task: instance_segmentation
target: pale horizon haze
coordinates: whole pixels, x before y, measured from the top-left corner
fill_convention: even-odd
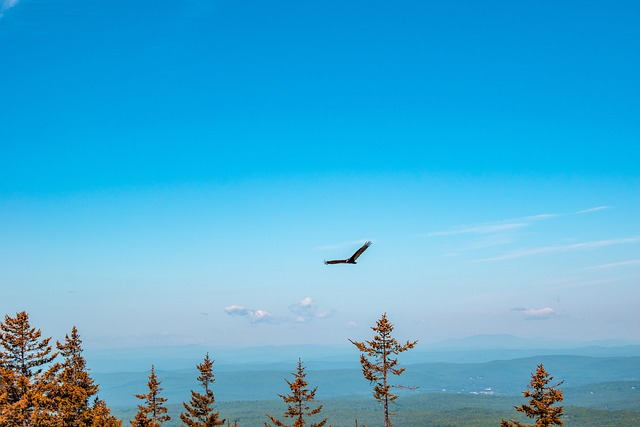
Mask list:
[[[197,344],[234,346],[340,344],[372,338],[370,328],[385,311],[396,328],[395,337],[427,343],[484,334],[506,334],[571,342],[611,340],[640,343],[640,3],[633,1],[486,1],[211,1],[207,0],[115,2],[0,0],[0,315],[28,311],[32,325],[58,341],[76,325],[87,348]],[[355,265],[323,265],[324,260],[348,257],[367,240],[374,242]]]

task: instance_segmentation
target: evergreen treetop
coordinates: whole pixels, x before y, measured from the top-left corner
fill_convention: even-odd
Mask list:
[[[391,392],[391,388],[404,388],[404,386],[390,384],[390,375],[401,375],[406,368],[398,368],[398,359],[391,357],[414,347],[418,341],[408,341],[404,344],[399,344],[397,340],[391,336],[394,329],[393,325],[388,319],[385,312],[381,317],[371,329],[375,332],[374,338],[370,341],[361,342],[350,340],[362,353],[360,359],[363,375],[374,386],[373,397],[384,405],[384,426],[388,427],[392,425],[390,418],[394,414],[389,412],[389,403],[395,401],[399,396]]]
[[[31,327],[28,314],[22,310],[13,317],[5,315],[5,321],[0,323],[0,389],[0,402],[2,406],[1,417],[6,425],[14,425],[27,426],[35,425],[44,427],[50,425],[55,414],[54,404],[51,395],[53,367],[49,366],[47,371],[43,373],[44,368],[58,355],[52,352],[52,348],[49,343],[52,338],[41,338],[41,330]]]
[[[40,339],[42,334],[40,330],[30,326],[29,318],[26,312],[23,311],[16,314],[16,317],[11,317],[6,314],[4,323],[0,323],[0,366],[13,371],[21,376],[30,378],[34,375],[39,375],[42,371],[42,367],[50,362],[56,357],[57,353],[51,353],[52,348],[49,344],[51,338]]]
[[[167,414],[168,410],[164,405],[168,398],[160,397],[160,392],[163,390],[160,386],[161,382],[159,381],[155,372],[154,364],[152,365],[148,383],[149,392],[146,394],[135,394],[135,397],[144,401],[144,404],[138,406],[138,410],[133,421],[129,421],[133,427],[160,427],[161,423],[169,420],[172,418]]]
[[[307,388],[308,384],[306,380],[305,368],[299,358],[296,372],[291,374],[294,376],[294,381],[286,381],[292,393],[288,395],[278,395],[288,404],[288,408],[284,415],[285,418],[292,418],[294,421],[291,427],[303,427],[307,426],[308,418],[320,413],[322,409],[322,404],[312,409],[307,403],[314,401],[317,387],[311,390]],[[290,427],[290,426],[270,415],[267,415],[274,425],[280,427]],[[318,422],[310,424],[309,427],[323,427],[326,423],[328,419],[324,418]],[[265,422],[265,427],[272,427],[269,423]]]
[[[565,423],[561,419],[564,407],[562,406],[552,407],[554,404],[563,400],[562,390],[555,388],[562,384],[562,382],[550,386],[548,384],[554,379],[547,372],[541,363],[534,374],[527,390],[523,390],[523,397],[530,398],[529,403],[514,407],[516,410],[523,413],[529,418],[536,419],[535,425],[531,426],[512,420],[510,422],[503,420],[501,422],[501,427],[549,427],[555,425],[562,425]]]
[[[215,378],[212,370],[213,362],[209,357],[208,352],[202,364],[197,365],[200,374],[197,378],[204,390],[204,394],[198,393],[192,390],[190,404],[183,403],[185,411],[179,415],[182,422],[191,427],[211,427],[225,424],[226,419],[219,419],[219,412],[215,412],[213,406],[215,402],[214,394],[210,387],[215,382]]]

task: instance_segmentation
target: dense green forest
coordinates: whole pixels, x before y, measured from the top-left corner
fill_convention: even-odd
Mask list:
[[[404,427],[497,427],[502,419],[514,419],[524,421],[524,418],[516,413],[512,406],[523,403],[522,397],[503,397],[476,395],[464,395],[441,393],[430,393],[399,399],[394,409],[396,415],[393,419],[394,425]],[[317,402],[323,405],[322,417],[327,417],[332,426],[339,427],[354,426],[357,418],[360,425],[377,426],[381,425],[381,407],[371,398],[341,398],[321,401]],[[573,406],[565,406],[565,427],[614,427],[640,425],[640,402],[635,400],[636,411],[602,410]],[[216,407],[224,417],[232,423],[237,420],[239,425],[248,427],[263,426],[266,419],[266,414],[280,414],[285,408],[283,402],[275,401],[250,401],[220,402]],[[173,420],[162,425],[169,427],[181,426],[178,415],[183,410],[181,404],[170,404],[168,408]],[[137,409],[132,407],[127,409],[114,408],[112,413],[125,420],[132,419]]]

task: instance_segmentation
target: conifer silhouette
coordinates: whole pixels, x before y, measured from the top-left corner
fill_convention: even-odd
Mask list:
[[[224,425],[226,420],[225,419],[219,420],[219,412],[215,412],[213,406],[215,399],[214,394],[210,387],[215,382],[215,378],[212,371],[213,362],[209,357],[208,352],[202,364],[196,365],[200,373],[197,379],[204,389],[204,394],[191,391],[191,397],[190,404],[182,403],[186,412],[179,414],[183,423],[191,427],[208,427]]]
[[[92,407],[92,416],[91,423],[88,425],[91,427],[121,427],[122,421],[111,415],[110,409],[107,406],[105,401],[95,398]]]
[[[294,419],[294,423],[290,426],[270,415],[267,415],[274,425],[280,427],[306,427],[308,420],[307,418],[320,413],[322,409],[322,404],[312,410],[307,402],[314,402],[317,387],[312,390],[306,388],[308,384],[305,379],[306,375],[302,361],[298,359],[297,371],[292,373],[295,381],[291,382],[285,379],[292,393],[288,395],[279,395],[288,405],[288,410],[284,413],[284,417]],[[309,424],[309,427],[321,427],[326,424],[327,420],[326,418],[316,423]],[[272,427],[269,423],[265,422],[265,427]]]
[[[135,416],[134,420],[129,421],[133,427],[160,427],[161,423],[170,420],[170,416],[166,414],[168,410],[164,405],[167,399],[159,396],[162,389],[155,373],[154,365],[152,365],[148,383],[149,392],[146,394],[135,394],[136,397],[144,401],[144,405],[138,405],[138,411]]]
[[[1,387],[0,398],[3,405],[2,420],[6,425],[27,426],[33,425],[44,426],[52,425],[53,403],[49,395],[51,385],[48,381],[52,375],[50,369],[43,374],[44,368],[56,357],[56,353],[52,353],[52,347],[49,343],[51,338],[41,338],[41,330],[31,327],[27,313],[23,311],[12,317],[5,315],[5,321],[0,323],[0,383]]]
[[[563,406],[552,407],[554,404],[563,400],[562,390],[555,388],[562,384],[561,382],[551,386],[547,385],[554,379],[545,370],[543,364],[539,364],[535,372],[529,385],[529,389],[523,391],[523,397],[530,398],[529,405],[524,404],[515,408],[516,410],[524,413],[527,417],[536,419],[535,425],[531,426],[512,420],[509,422],[502,419],[500,427],[549,427],[555,425],[562,425],[565,423],[561,419],[563,412]]]
[[[98,387],[90,376],[82,353],[81,340],[75,325],[70,334],[66,334],[64,343],[57,342],[56,346],[64,360],[54,365],[55,385],[51,392],[55,403],[56,417],[62,426],[89,427],[97,421],[101,421],[103,425],[112,426],[121,425],[121,421],[110,415],[110,412],[105,403],[95,397],[98,391]],[[98,416],[98,420],[93,419]]]
[[[375,332],[373,340],[361,342],[349,340],[362,352],[360,359],[363,375],[374,387],[373,395],[375,399],[382,403],[384,408],[384,427],[393,426],[389,418],[394,414],[389,412],[389,403],[395,401],[399,396],[391,392],[391,388],[406,388],[403,386],[391,385],[389,375],[401,375],[405,368],[397,368],[398,359],[393,356],[412,348],[416,345],[417,341],[408,341],[402,346],[391,335],[394,329],[393,325],[387,318],[385,312],[375,326],[370,328]]]

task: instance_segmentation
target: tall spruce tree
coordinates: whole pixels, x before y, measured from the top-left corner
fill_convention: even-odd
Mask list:
[[[406,388],[402,386],[390,384],[390,375],[401,375],[406,368],[397,368],[398,359],[391,357],[414,347],[418,341],[407,341],[405,345],[400,345],[396,339],[391,336],[395,326],[387,319],[385,312],[372,329],[375,333],[373,340],[361,342],[349,340],[362,352],[360,359],[363,375],[374,387],[373,395],[375,399],[382,403],[384,408],[384,427],[392,426],[390,418],[394,414],[389,412],[389,403],[395,401],[399,396],[391,392],[391,388]]]
[[[313,409],[308,404],[308,402],[314,402],[317,387],[312,390],[307,389],[306,374],[301,360],[299,358],[296,372],[291,374],[295,377],[293,383],[285,379],[292,393],[288,395],[279,395],[288,405],[288,410],[284,413],[284,417],[295,419],[291,427],[302,427],[306,426],[309,418],[320,413],[322,409],[322,404]],[[288,425],[272,416],[267,415],[274,425],[280,427],[289,427]],[[323,427],[326,423],[328,419],[324,418],[318,422],[309,424],[309,427]],[[265,427],[272,427],[269,423],[265,422]]]
[[[163,390],[160,386],[161,382],[156,377],[154,366],[152,365],[148,383],[149,392],[146,394],[135,394],[136,397],[144,401],[144,405],[138,405],[138,411],[135,416],[130,422],[133,427],[160,427],[160,424],[171,419],[167,413],[168,409],[164,405],[168,398],[160,397],[160,392]]]
[[[53,424],[52,415],[55,411],[52,400],[50,396],[51,384],[48,380],[52,377],[51,362],[56,356],[49,342],[51,338],[41,338],[41,330],[31,327],[28,314],[24,311],[17,313],[15,317],[6,316],[4,322],[0,322],[0,393],[3,403],[1,416],[7,425],[26,427],[31,426],[45,427]],[[49,365],[46,373],[42,371]]]
[[[198,393],[192,390],[190,404],[182,403],[186,412],[179,414],[183,423],[191,427],[211,427],[225,424],[226,419],[219,419],[219,412],[215,412],[213,406],[215,402],[214,394],[210,387],[216,381],[212,371],[213,362],[209,357],[208,352],[202,364],[197,365],[200,374],[197,378],[204,390],[204,394]]]
[[[103,402],[95,398],[98,391],[98,387],[90,376],[82,353],[81,340],[75,325],[70,334],[66,334],[64,343],[57,342],[56,347],[63,358],[63,362],[55,364],[55,386],[52,392],[56,410],[56,417],[62,426],[77,427],[88,427],[93,425],[95,416],[102,417],[107,425],[121,424],[121,422],[110,415],[109,410]]]
[[[529,403],[514,407],[518,411],[524,413],[527,417],[536,419],[535,424],[531,426],[512,420],[509,422],[502,419],[500,427],[549,427],[555,425],[562,425],[565,423],[560,419],[563,415],[563,406],[552,407],[554,404],[563,400],[562,390],[555,388],[562,384],[562,382],[550,386],[548,384],[554,379],[546,371],[543,364],[539,364],[534,374],[527,390],[523,390],[523,397],[530,398]]]

